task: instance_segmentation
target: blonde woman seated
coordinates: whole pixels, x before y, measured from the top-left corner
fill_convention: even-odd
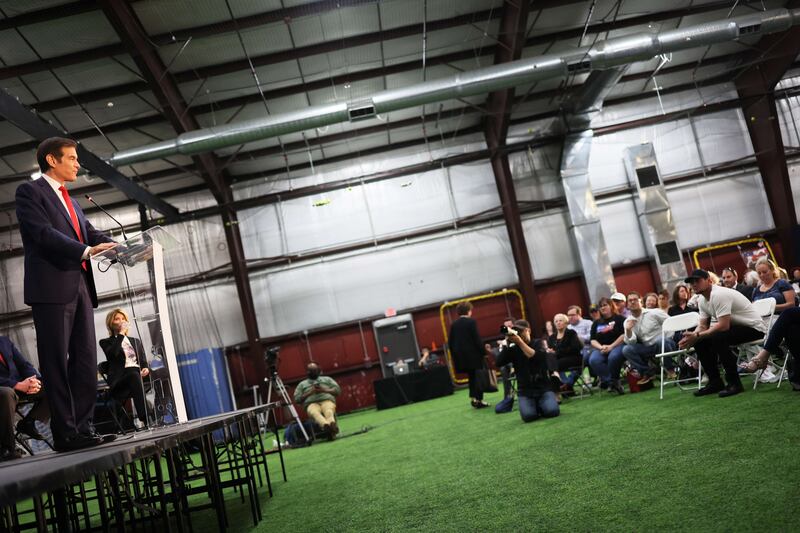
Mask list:
[[[563,385],[562,390],[570,390],[579,374],[582,363],[582,354],[583,344],[575,331],[567,327],[569,322],[566,315],[560,313],[555,315],[553,321],[556,330],[547,339],[547,353],[552,356],[556,361],[550,366],[556,369],[558,377]],[[568,376],[566,371],[570,369],[574,370]]]
[[[108,363],[106,377],[113,398],[121,404],[132,398],[136,410],[137,416],[142,423],[147,426],[146,406],[142,378],[147,377],[150,372],[142,343],[138,338],[128,336],[129,318],[124,310],[117,308],[107,314],[105,322],[109,334],[108,338],[100,340],[99,344],[105,355]]]
[[[770,259],[763,257],[756,262],[756,271],[759,277],[760,283],[755,289],[752,294],[752,302],[771,297],[776,299],[775,312],[776,315],[789,308],[796,306],[794,289],[788,282],[780,277],[777,266]]]

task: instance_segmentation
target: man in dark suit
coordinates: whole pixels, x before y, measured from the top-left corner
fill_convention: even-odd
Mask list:
[[[0,336],[0,462],[20,457],[16,449],[15,444],[13,420],[18,403],[23,400],[34,402],[34,406],[28,413],[17,425],[17,431],[35,439],[45,440],[36,428],[35,421],[39,420],[45,423],[49,420],[50,414],[38,372],[25,358],[8,337]]]
[[[471,318],[473,304],[467,302],[457,304],[456,310],[459,316],[451,325],[448,341],[456,373],[467,373],[471,403],[474,408],[486,407],[490,404],[483,401],[483,391],[477,389],[475,379],[477,370],[484,368],[484,345],[478,332],[476,321]]]
[[[37,160],[43,175],[40,179],[24,183],[16,190],[16,212],[25,253],[24,300],[31,307],[37,336],[39,365],[53,416],[51,423],[56,451],[73,450],[102,443],[103,439],[94,432],[91,424],[96,395],[96,344],[92,309],[98,305],[90,261],[91,256],[115,246],[112,240],[93,227],[85,217],[78,203],[69,197],[65,184],[76,181],[79,168],[75,141],[63,138],[49,138],[41,143],[37,151]]]

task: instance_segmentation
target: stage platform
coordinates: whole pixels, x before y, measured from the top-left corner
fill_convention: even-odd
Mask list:
[[[160,530],[191,530],[191,512],[212,507],[216,512],[219,529],[224,531],[228,525],[225,503],[225,491],[230,489],[249,499],[254,526],[262,517],[257,488],[266,484],[271,497],[272,490],[266,456],[278,454],[284,481],[286,476],[281,447],[267,451],[263,445],[262,428],[272,410],[281,407],[278,402],[270,404],[190,421],[186,423],[121,435],[113,442],[83,450],[64,453],[47,452],[0,464],[0,531],[34,530],[84,531],[94,528],[123,530],[130,527],[151,523]],[[280,443],[276,428],[268,434]],[[193,498],[190,506],[189,497],[201,493],[207,497]]]

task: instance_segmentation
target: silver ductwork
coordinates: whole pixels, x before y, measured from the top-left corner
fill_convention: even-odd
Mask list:
[[[600,112],[603,101],[625,72],[627,65],[604,71],[593,72],[575,95],[565,105],[566,110],[565,121],[569,130],[563,144],[559,173],[566,197],[570,223],[569,232],[579,259],[588,294],[592,302],[596,302],[602,297],[608,297],[617,290],[600,220],[589,177],[589,167],[593,132],[590,127],[592,118]]]
[[[179,154],[191,155],[277,136],[326,126],[332,124],[369,118],[379,114],[442,101],[476,95],[576,73],[608,69],[651,58],[657,55],[722,42],[732,41],[746,35],[760,35],[784,31],[800,22],[800,9],[776,9],[658,33],[642,33],[602,41],[564,53],[519,60],[459,74],[454,76],[378,93],[372,97],[354,102],[309,107],[303,110],[269,116],[264,118],[188,132],[175,139],[114,153],[108,162],[118,166]]]

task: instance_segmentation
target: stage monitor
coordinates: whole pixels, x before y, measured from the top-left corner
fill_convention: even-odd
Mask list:
[[[649,165],[651,166],[637,168],[636,171],[639,187],[643,189],[661,184],[657,169],[654,165]]]
[[[681,254],[676,241],[668,241],[668,242],[656,244],[656,251],[659,264],[663,265],[672,263],[681,262]]]

